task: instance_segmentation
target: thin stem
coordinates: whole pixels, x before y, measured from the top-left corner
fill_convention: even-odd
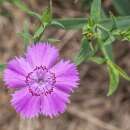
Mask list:
[[[110,59],[106,50],[104,46],[101,47],[102,53],[103,53],[106,60],[110,60]]]
[[[43,26],[43,30],[39,36],[35,39],[34,40],[34,44],[35,44],[42,39],[40,38],[42,37],[45,30],[47,26],[47,25],[40,25],[39,29],[41,26]]]
[[[97,40],[99,44],[101,50],[103,54],[105,59],[108,60],[110,60],[110,58],[107,52],[105,47],[102,43],[102,41],[99,37],[98,40]]]
[[[50,0],[49,7],[50,5],[50,9],[52,12],[52,0]]]
[[[108,30],[104,27],[99,25],[99,24],[96,25],[97,31],[97,40],[101,50],[103,54],[105,59],[107,60],[111,60],[111,59],[107,51],[106,45],[109,43],[107,43],[105,46],[105,42],[110,39],[110,43],[111,41],[110,45],[115,39],[113,39],[112,35],[111,35],[109,30]],[[108,35],[109,37],[104,41],[103,42],[101,31],[101,29],[105,31]]]

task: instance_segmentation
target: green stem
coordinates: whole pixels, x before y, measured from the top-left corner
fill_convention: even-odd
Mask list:
[[[48,25],[40,25],[43,26],[43,30],[40,34],[35,40],[34,38],[34,44],[36,44],[39,40],[40,42],[40,40],[43,35],[43,33],[44,33],[47,26]]]
[[[101,39],[99,38],[98,37],[98,42],[101,50],[103,54],[105,59],[108,60],[110,60],[109,56],[104,45],[103,44]]]
[[[96,26],[97,28],[97,40],[101,50],[103,54],[105,59],[108,60],[112,60],[107,50],[108,50],[109,44],[111,44],[114,40],[115,40],[107,29],[102,26],[101,27],[98,23]],[[108,35],[108,38],[103,41],[101,31],[100,33],[101,29],[105,31]],[[105,42],[108,44],[105,45]],[[108,42],[112,42],[111,43],[107,43]],[[111,39],[110,40],[110,41],[107,40]]]
[[[101,46],[101,50],[106,60],[110,60],[110,59],[106,50],[104,46]]]

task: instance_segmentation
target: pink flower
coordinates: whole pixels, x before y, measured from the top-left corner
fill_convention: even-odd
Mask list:
[[[7,88],[12,88],[16,90],[14,94],[12,94],[12,98],[11,102],[14,107],[18,113],[20,113],[21,116],[25,118],[31,118],[37,116],[41,114],[46,116],[53,117],[58,115],[66,110],[67,103],[69,103],[69,98],[70,94],[73,90],[73,89],[77,87],[79,83],[79,75],[75,64],[71,63],[70,61],[62,60],[59,61],[59,54],[57,49],[51,45],[50,44],[42,43],[38,43],[35,45],[31,45],[33,46],[28,47],[27,52],[24,57],[17,57],[9,61],[7,67],[4,72],[4,78],[5,84],[9,87]]]

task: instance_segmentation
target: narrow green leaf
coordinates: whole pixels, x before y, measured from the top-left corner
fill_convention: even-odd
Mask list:
[[[53,38],[49,38],[46,40],[50,43],[57,43],[61,41],[58,39]]]
[[[112,44],[115,39],[110,35],[104,42],[103,40],[103,44],[102,42],[104,50],[109,60],[114,61],[113,50],[113,45]]]
[[[27,14],[34,17],[38,18],[40,21],[41,17],[38,13],[28,10]]]
[[[101,0],[93,0],[91,8],[91,12],[90,16],[96,23],[100,20],[101,14]]]
[[[126,28],[130,27],[130,16],[124,16],[120,17],[117,17],[115,18],[116,22],[116,27],[120,29],[126,29],[124,28],[128,29]],[[109,18],[100,22],[103,26],[109,29],[113,29],[113,19]]]
[[[130,77],[128,75],[123,69],[116,65],[116,69],[118,70],[120,75],[125,79],[129,81],[130,81]]]
[[[110,96],[117,90],[119,83],[119,73],[113,66],[109,65],[108,66],[108,70],[109,76],[110,80],[109,78],[110,81],[109,85],[108,94],[106,95]]]
[[[120,76],[121,76],[125,79],[129,81],[130,81],[130,77],[128,75],[121,67],[116,64],[111,62],[110,60],[108,63],[109,64],[110,64],[119,72]]]
[[[110,14],[111,18],[113,22],[112,21],[113,26],[111,30],[112,31],[115,29],[117,29],[117,21],[115,16],[111,13]]]
[[[108,39],[106,39],[105,43],[104,41],[104,46],[110,45],[111,44],[115,41],[115,37],[111,35],[110,35]]]
[[[101,51],[103,55],[106,60],[110,60],[113,61],[114,60],[113,55],[112,44],[105,45],[105,41],[101,39],[98,39],[98,41]]]
[[[87,59],[98,64],[102,64],[105,63],[106,60],[102,57],[98,57],[94,56],[95,57],[91,57]]]
[[[85,24],[86,26],[86,24],[88,20],[87,18],[68,18],[64,19],[55,19],[58,21],[62,24],[64,25],[65,29],[82,29]],[[130,27],[130,16],[124,16],[122,17],[117,17],[116,20],[117,21],[116,24],[117,28],[122,29],[120,28],[124,29]],[[106,18],[108,19],[102,20],[98,23],[100,24],[106,28],[108,29],[112,29],[113,27],[113,20],[110,18]]]
[[[129,15],[130,13],[130,8],[129,4],[130,6],[130,1],[128,0],[112,0],[112,2],[117,11],[120,15]]]
[[[41,22],[44,24],[42,25],[46,24],[50,24],[52,20],[52,12],[50,7],[46,8],[43,12],[43,13],[41,17]]]
[[[109,89],[108,96],[112,95],[116,90],[118,86],[119,82],[119,76],[121,76],[125,79],[129,81],[130,81],[130,78],[124,70],[114,63],[108,60],[107,62],[109,75],[110,79],[110,84]]]
[[[0,72],[4,70],[5,66],[5,64],[0,64]]]
[[[91,47],[90,43],[91,44],[86,37],[84,37],[81,42],[81,47],[79,53],[76,57],[75,59],[75,63],[78,65],[82,63],[84,61],[88,59],[86,58],[90,58],[92,55],[93,57],[94,51],[92,51]]]
[[[110,60],[114,61],[113,51],[112,47],[113,48],[112,44],[110,44],[103,47],[105,48]]]
[[[34,34],[33,38],[34,40],[38,38],[40,36],[41,36],[44,31],[44,27],[42,26],[40,26],[36,31]]]
[[[56,20],[52,20],[51,25],[52,26],[58,27],[64,29],[65,29],[64,25],[58,21]]]
[[[87,22],[87,18],[65,18],[63,19],[54,19],[57,21],[61,23],[65,28],[66,29],[81,29]]]

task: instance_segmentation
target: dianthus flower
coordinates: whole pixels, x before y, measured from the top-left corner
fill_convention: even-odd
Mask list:
[[[69,102],[69,97],[72,91],[78,86],[79,82],[79,75],[77,70],[76,65],[67,60],[59,60],[59,53],[57,49],[51,45],[47,43],[38,43],[32,45],[28,47],[26,54],[22,57],[16,57],[8,62],[8,64],[4,72],[4,79],[5,83],[9,89],[10,88],[15,89],[15,91],[12,95],[12,98],[11,103],[19,114],[24,118],[31,118],[40,115],[48,116],[52,118],[53,117],[58,115],[66,110],[66,107]]]

